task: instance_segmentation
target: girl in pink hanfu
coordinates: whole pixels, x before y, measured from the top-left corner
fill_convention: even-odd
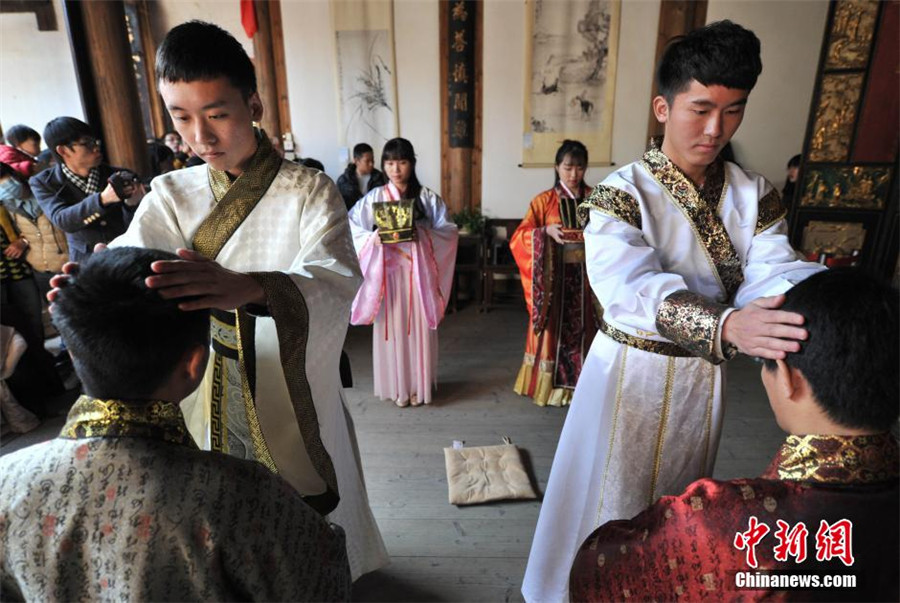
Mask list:
[[[383,399],[391,399],[399,406],[429,404],[435,386],[438,348],[437,327],[443,317],[452,281],[458,238],[457,226],[448,219],[446,207],[438,195],[420,184],[415,173],[416,158],[412,144],[401,137],[387,142],[382,153],[382,170],[389,179],[389,184],[374,189],[356,203],[349,213],[354,242],[365,280],[353,302],[351,324],[373,324],[374,394]],[[413,207],[415,234],[411,237],[406,233],[396,236],[404,242],[383,242],[376,221],[376,204],[415,200]]]

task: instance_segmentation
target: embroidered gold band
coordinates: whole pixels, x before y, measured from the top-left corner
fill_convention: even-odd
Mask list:
[[[692,355],[700,357],[714,363],[722,362],[724,358],[717,357],[715,350],[715,343],[718,332],[720,317],[729,307],[713,301],[699,294],[686,290],[681,290],[668,295],[657,310],[656,325],[661,335],[691,351]],[[725,350],[726,353],[734,354],[731,350]]]
[[[827,435],[789,435],[776,457],[778,477],[783,480],[841,484],[858,483],[896,482],[898,475],[898,444],[891,433],[882,433],[873,435],[851,436]]]
[[[141,437],[159,439],[196,448],[196,445],[189,434],[180,409],[176,403],[163,401],[128,402],[112,399],[98,399],[85,395],[81,395],[70,410],[66,423],[60,433],[60,438],[73,439],[100,437]]]
[[[615,341],[633,348],[665,356],[680,357],[691,357],[696,355],[688,351],[673,343],[650,340],[637,337],[628,334],[610,325],[605,321],[601,320],[599,330]]]
[[[640,230],[642,224],[640,207],[635,198],[625,191],[607,185],[598,185],[587,199],[578,206],[578,217],[583,227],[588,223],[590,211],[595,210],[625,222]]]
[[[781,196],[778,190],[773,189],[758,202],[758,209],[757,222],[755,232],[757,235],[766,230],[785,217],[786,213],[786,208],[782,202]]]

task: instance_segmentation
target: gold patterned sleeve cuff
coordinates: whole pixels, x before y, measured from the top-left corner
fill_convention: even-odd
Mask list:
[[[755,234],[759,234],[766,230],[782,219],[786,217],[786,208],[782,202],[781,195],[774,187],[770,192],[763,196],[758,203],[758,216]]]
[[[583,227],[588,223],[590,211],[595,210],[627,223],[640,230],[642,224],[640,207],[636,199],[623,190],[604,185],[597,185],[587,199],[578,206],[578,217]]]
[[[685,349],[715,364],[733,356],[735,351],[724,342],[722,348],[723,357],[716,353],[716,345],[721,315],[730,307],[712,301],[701,295],[686,290],[682,290],[669,295],[659,307],[656,318],[656,325],[660,334]]]

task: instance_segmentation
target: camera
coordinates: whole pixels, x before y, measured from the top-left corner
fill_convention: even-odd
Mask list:
[[[126,187],[136,184],[138,181],[138,175],[128,170],[121,170],[114,173],[108,178],[108,182],[111,186],[120,200],[124,200],[131,194],[126,194]]]

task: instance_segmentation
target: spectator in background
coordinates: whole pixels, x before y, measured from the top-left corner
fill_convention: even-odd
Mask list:
[[[18,309],[26,320],[27,326],[16,328],[29,339],[35,338],[43,342],[43,326],[41,312],[41,298],[30,266],[24,259],[28,244],[16,231],[11,217],[5,207],[0,207],[0,303],[10,305]]]
[[[38,132],[25,125],[14,125],[7,131],[6,138],[9,144],[0,146],[0,162],[6,163],[24,177],[29,178],[37,172],[37,157],[40,152],[41,137]]]
[[[782,202],[789,210],[792,205],[795,189],[799,174],[801,155],[798,154],[792,157],[789,161],[786,168],[786,180],[782,192]]]
[[[175,131],[167,131],[163,138],[163,144],[171,149],[173,153],[178,153],[183,152],[183,142],[181,136]]]
[[[167,173],[175,169],[175,164],[176,154],[172,150],[170,146],[156,142],[150,142],[148,145],[148,153],[151,165],[151,175],[146,179],[145,184],[149,184],[151,180],[157,176]]]
[[[162,144],[170,149],[173,153],[173,169],[180,169],[184,167],[189,157],[185,150],[186,146],[181,137],[176,131],[172,130],[166,132],[161,140]]]
[[[79,262],[89,257],[97,243],[106,243],[124,233],[134,214],[135,206],[124,202],[129,197],[139,201],[143,194],[143,186],[130,181],[123,184],[120,197],[109,178],[122,169],[105,164],[100,150],[101,142],[94,134],[89,125],[73,117],[58,117],[49,122],[44,131],[44,139],[58,159],[58,165],[31,178],[29,182],[35,197],[52,224],[67,233],[70,261]]]
[[[22,256],[32,269],[42,301],[51,288],[49,282],[52,276],[62,271],[62,267],[68,260],[68,251],[65,233],[54,227],[46,216],[29,188],[18,173],[5,163],[0,163],[0,202],[8,210],[20,242],[18,246],[22,247]]]
[[[358,143],[353,150],[353,161],[348,164],[344,172],[338,179],[336,183],[347,207],[348,211],[364,196],[370,191],[380,186],[384,186],[387,182],[383,173],[374,167],[374,156],[372,147],[365,143]]]

